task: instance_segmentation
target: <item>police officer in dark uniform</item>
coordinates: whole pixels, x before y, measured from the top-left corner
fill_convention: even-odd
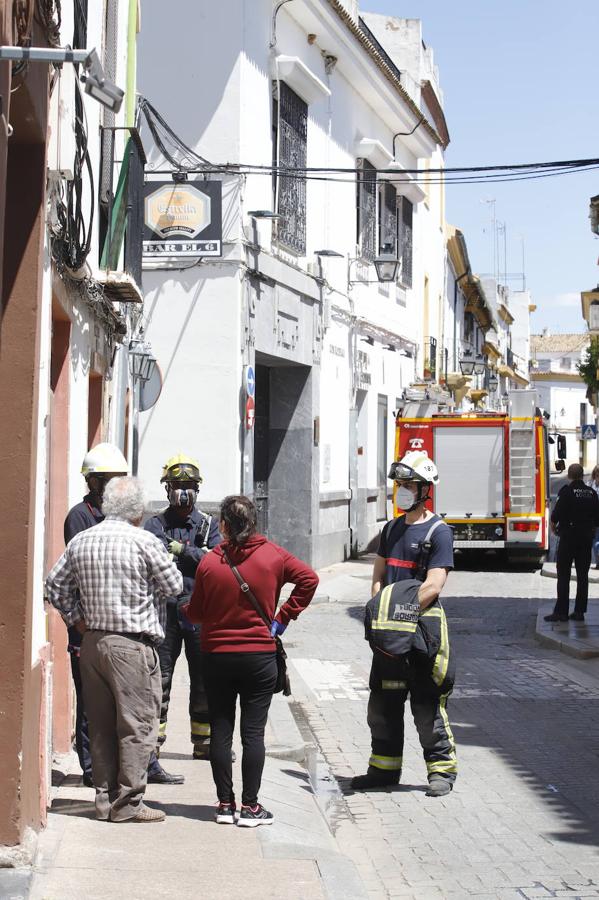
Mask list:
[[[77,534],[102,522],[104,518],[101,508],[104,489],[106,485],[112,478],[128,474],[128,463],[119,448],[109,443],[100,443],[88,451],[83,461],[81,471],[86,480],[88,491],[81,502],[72,507],[66,517],[64,524],[64,536],[65,546]],[[76,695],[76,713],[75,736],[76,750],[83,774],[83,783],[89,787],[93,787],[92,767],[87,719],[84,708],[80,666],[80,651],[82,634],[77,625],[71,625],[66,621],[68,632],[68,650],[70,657],[72,674]],[[170,774],[163,769],[153,753],[148,768],[148,783],[181,784],[184,780],[183,776]]]
[[[367,773],[353,778],[351,784],[353,790],[365,790],[399,783],[402,768],[404,735],[404,709],[408,696],[423,751],[429,783],[427,795],[437,797],[449,794],[457,775],[455,744],[446,711],[447,701],[453,686],[453,678],[448,678],[449,644],[445,615],[438,598],[453,563],[453,537],[448,525],[424,507],[431,487],[439,481],[436,466],[424,451],[410,451],[398,462],[393,464],[389,477],[398,483],[396,502],[405,514],[388,522],[383,528],[373,572],[372,594],[381,613],[377,623],[366,622],[366,636],[373,648],[368,715],[372,748]],[[381,621],[388,618],[381,610],[389,607],[391,586],[405,582],[408,592],[415,587],[415,579],[422,581],[415,589],[416,617],[435,617],[436,630],[440,638],[434,672],[406,668],[402,661],[381,650],[373,639],[373,627],[405,628],[404,623]]]
[[[196,569],[203,555],[222,541],[217,520],[195,508],[201,478],[198,461],[189,456],[178,454],[168,460],[164,467],[161,482],[165,484],[169,505],[165,511],[147,520],[144,527],[160,539],[172,555],[183,577],[184,589],[180,596],[167,603],[167,618],[165,639],[158,649],[161,669],[163,690],[158,739],[158,749],[166,739],[167,718],[175,665],[183,647],[187,658],[190,680],[189,715],[194,759],[209,759],[210,729],[207,701],[201,668],[201,658],[198,626],[191,625],[182,612],[182,606],[189,601],[194,587]]]
[[[559,536],[556,561],[558,578],[557,589],[557,599],[553,613],[544,617],[546,622],[565,622],[569,619],[582,623],[587,608],[588,596],[588,574],[591,562],[591,555],[594,533],[599,524],[599,499],[594,489],[583,482],[583,467],[578,464],[571,464],[568,469],[568,483],[561,488],[551,518],[552,531]],[[576,569],[577,585],[574,611],[569,616],[569,589],[572,565],[573,561]]]

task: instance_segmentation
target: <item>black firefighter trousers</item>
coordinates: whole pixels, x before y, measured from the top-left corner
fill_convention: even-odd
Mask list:
[[[457,762],[454,739],[446,711],[448,694],[437,695],[427,683],[414,676],[403,679],[381,679],[373,663],[367,720],[371,733],[372,752],[368,767],[400,775],[402,767],[404,736],[404,716],[405,704],[409,696],[412,713],[423,751],[428,777],[434,774],[440,775],[453,783],[457,776]]]
[[[189,708],[191,739],[194,746],[194,758],[208,758],[210,739],[210,729],[207,699],[202,672],[202,655],[200,651],[200,636],[198,628],[183,627],[181,623],[176,605],[168,603],[164,642],[158,646],[162,683],[162,696],[158,737],[158,748],[166,741],[167,719],[175,665],[184,646],[187,660],[190,680]]]

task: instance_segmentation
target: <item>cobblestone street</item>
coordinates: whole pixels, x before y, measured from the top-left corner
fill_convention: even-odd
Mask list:
[[[599,660],[574,660],[538,645],[534,636],[539,600],[554,596],[555,582],[529,570],[503,573],[491,555],[451,574],[443,597],[458,665],[457,686],[448,709],[458,748],[459,776],[453,793],[445,799],[425,798],[426,773],[415,730],[408,711],[402,783],[398,788],[360,794],[349,790],[349,776],[365,771],[370,750],[366,711],[370,651],[362,636],[362,607],[369,590],[371,561],[351,565],[351,573],[332,580],[338,591],[328,602],[317,604],[287,631],[287,642],[297,675],[293,681],[296,715],[306,734],[308,726],[317,745],[317,765],[322,807],[341,847],[355,862],[371,897],[465,898],[599,897],[599,783],[596,777],[599,752]],[[330,790],[332,774],[342,791]],[[591,598],[599,597],[599,587],[592,585]]]

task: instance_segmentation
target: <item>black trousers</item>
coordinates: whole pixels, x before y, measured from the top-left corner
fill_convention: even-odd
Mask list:
[[[575,565],[577,581],[576,589],[575,612],[582,614],[586,613],[588,598],[588,577],[591,560],[591,555],[593,539],[593,531],[571,527],[564,530],[560,535],[556,558],[558,579],[557,590],[557,600],[554,611],[556,615],[567,616],[569,612],[569,593],[572,563]]]
[[[446,710],[449,693],[439,695],[433,691],[427,680],[417,674],[393,669],[393,665],[381,666],[380,661],[374,658],[370,675],[370,691],[367,719],[371,734],[372,751],[368,767],[397,774],[401,773],[403,758],[405,704],[409,697],[411,709],[422,749],[428,776],[435,774],[441,775],[453,783],[457,776],[457,764],[455,742]]]
[[[210,740],[210,730],[207,701],[202,672],[202,655],[200,651],[200,638],[198,630],[182,627],[175,604],[168,604],[167,609],[167,616],[164,642],[158,646],[162,683],[162,695],[158,742],[159,747],[166,739],[166,727],[174,670],[182,649],[184,647],[188,666],[190,681],[189,710],[191,735],[191,740],[194,746],[208,745]]]
[[[272,652],[241,652],[237,653],[212,653],[203,655],[203,668],[209,707],[211,730],[210,761],[219,801],[227,803],[234,801],[231,752],[236,710],[236,701],[239,696],[241,713],[240,728],[243,751],[242,758],[242,804],[247,805],[257,804],[265,758],[264,732],[277,675],[276,653]]]
[[[71,669],[76,695],[76,711],[75,738],[76,750],[80,765],[83,773],[91,778],[92,776],[92,766],[88,723],[84,707],[81,675],[80,668],[80,659],[78,653],[71,651],[70,654]]]

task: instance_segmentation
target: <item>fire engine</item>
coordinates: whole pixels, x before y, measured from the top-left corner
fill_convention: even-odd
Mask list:
[[[503,551],[508,560],[534,557],[540,561],[549,547],[550,482],[549,473],[548,435],[544,417],[537,407],[537,393],[531,389],[510,392],[506,411],[444,411],[434,402],[408,400],[396,420],[395,458],[399,459],[410,450],[423,450],[434,460],[439,473],[439,483],[431,492],[432,496],[426,505],[453,527],[455,548],[462,551],[488,549]],[[394,515],[402,514],[395,501],[396,486],[394,492]]]

